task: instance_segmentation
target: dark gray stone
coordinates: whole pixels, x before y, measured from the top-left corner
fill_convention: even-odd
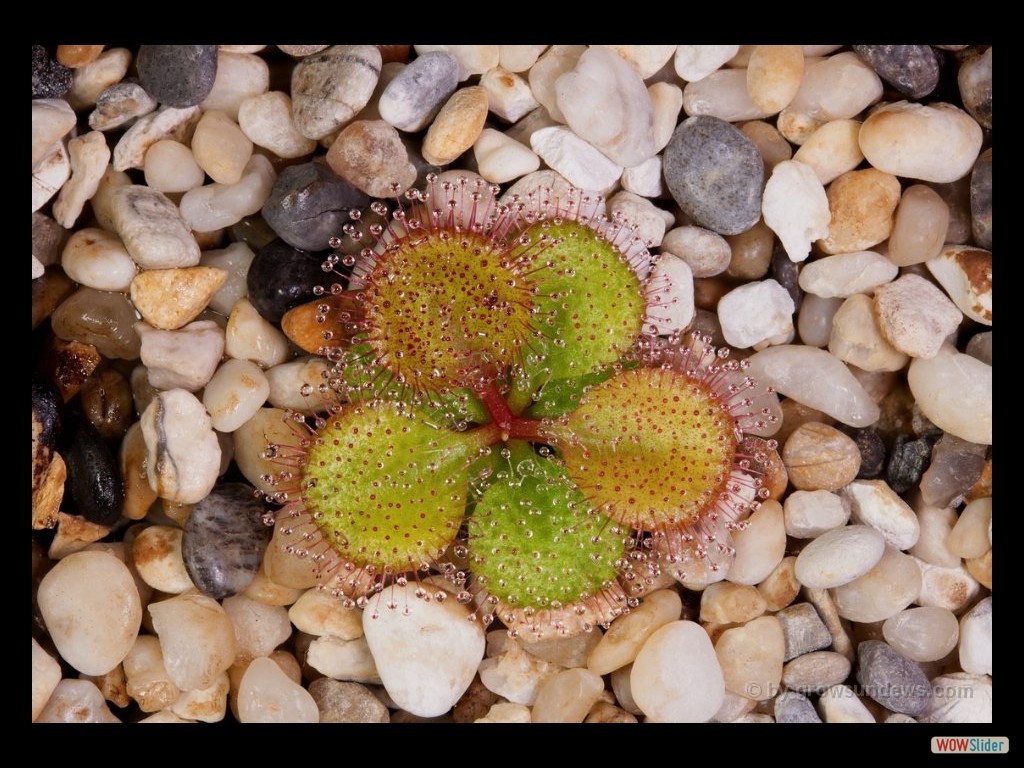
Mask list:
[[[71,69],[51,58],[44,47],[40,45],[32,45],[32,99],[55,98],[62,98],[70,88],[72,80],[72,73]]]
[[[776,615],[781,625],[784,636],[785,646],[784,662],[807,653],[830,647],[833,641],[831,634],[819,616],[814,606],[808,603],[797,603],[781,610]]]
[[[270,196],[262,209],[264,219],[285,243],[301,250],[316,251],[327,249],[330,238],[342,235],[342,225],[349,221],[349,210],[362,208],[369,203],[369,197],[343,180],[322,164],[311,162],[287,167],[279,175]]]
[[[964,494],[977,482],[984,468],[987,447],[966,441],[947,432],[934,446],[931,452],[930,465],[921,478],[920,488],[924,502],[933,506],[948,507],[960,496]]]
[[[886,454],[886,448],[883,440],[876,428],[867,428],[849,431],[861,454],[861,464],[857,475],[857,479],[875,479],[880,477],[885,470]]]
[[[977,334],[970,339],[965,348],[965,353],[989,365],[992,364],[992,331],[985,331]]]
[[[68,487],[79,512],[89,521],[101,525],[112,525],[120,519],[124,496],[123,486],[118,464],[112,452],[96,428],[85,417],[77,416],[69,420],[69,446],[63,454],[67,468]]]
[[[264,509],[262,502],[255,496],[253,487],[244,483],[226,483],[217,487],[204,499],[195,505],[185,525],[182,543],[182,553],[187,572],[195,585],[204,593],[216,599],[228,597],[243,591],[257,574],[272,531],[263,521]]]
[[[317,704],[320,714],[320,723],[389,723],[389,710],[366,686],[353,682],[345,682],[327,678],[320,678],[310,684],[309,691]]]
[[[972,171],[970,187],[970,193],[972,224],[972,231],[977,245],[983,248],[991,250],[992,246],[992,149],[989,148],[979,156]]]
[[[770,269],[772,277],[787,290],[794,303],[794,314],[799,311],[805,293],[800,287],[798,282],[800,269],[800,265],[790,259],[782,244],[777,241],[774,247]]]
[[[694,223],[724,235],[740,234],[751,227],[760,219],[764,177],[764,166],[760,155],[754,144],[732,124],[712,116],[698,116],[687,119],[677,127],[664,152],[663,165],[665,180],[674,199]]]
[[[382,118],[399,130],[414,131],[421,129],[434,117],[457,87],[459,79],[459,63],[452,55],[442,52],[429,52],[420,56],[399,72],[385,88],[379,99],[378,109]]]
[[[787,691],[778,695],[774,701],[775,723],[822,723],[813,705],[807,697],[797,692]]]
[[[163,105],[181,108],[199,104],[207,97],[212,89],[217,69],[217,45],[141,45],[136,56],[136,64],[141,85],[154,98]]]
[[[248,298],[260,315],[270,322],[278,323],[286,312],[293,307],[315,298],[314,287],[329,284],[333,279],[322,270],[323,258],[305,251],[296,249],[278,238],[257,251],[247,273]]]
[[[915,716],[921,714],[928,706],[932,693],[932,688],[927,676],[918,663],[903,656],[886,643],[873,640],[861,642],[858,647],[858,664],[857,679],[863,693],[890,711]]]
[[[932,92],[938,86],[940,71],[938,54],[928,45],[854,45],[854,50],[880,77],[902,93],[912,98],[920,98]]]
[[[917,485],[929,464],[934,439],[927,437],[913,439],[907,434],[898,434],[895,439],[886,469],[886,482],[897,493],[904,493]]]
[[[961,63],[957,78],[961,97],[965,108],[978,122],[983,128],[992,129],[992,49],[969,49]]]

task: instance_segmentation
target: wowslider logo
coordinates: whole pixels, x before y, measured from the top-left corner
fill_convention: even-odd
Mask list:
[[[1009,752],[1009,742],[1007,737],[931,737],[931,749],[932,753],[942,754],[947,753],[1003,754]]]

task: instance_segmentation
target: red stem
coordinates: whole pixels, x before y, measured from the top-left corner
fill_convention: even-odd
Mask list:
[[[514,415],[498,387],[495,379],[489,379],[485,384],[477,389],[477,393],[490,415],[494,424],[500,430],[501,440],[518,439],[543,441],[540,431],[542,422],[538,419],[525,418]]]

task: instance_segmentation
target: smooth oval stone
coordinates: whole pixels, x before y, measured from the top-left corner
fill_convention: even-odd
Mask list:
[[[323,51],[301,59],[292,72],[291,89],[293,116],[297,128],[307,138],[320,140],[352,118],[369,102],[381,73],[382,59],[380,51],[375,45],[335,45]]]
[[[300,304],[314,299],[314,287],[328,283],[331,277],[325,274],[322,268],[323,258],[291,246],[282,240],[275,240],[257,251],[249,267],[246,280],[248,300],[262,317],[277,324],[288,310]]]
[[[990,147],[981,154],[975,164],[971,177],[970,195],[971,205],[971,224],[973,234],[978,245],[989,250],[992,246],[992,151]]]
[[[268,658],[258,658],[253,660],[244,673],[237,692],[239,720],[243,723],[319,723],[320,714],[317,703],[309,692],[297,683],[292,681],[276,663]]]
[[[195,266],[199,262],[200,248],[178,208],[164,195],[156,190],[137,185],[129,185],[116,188],[111,193],[111,215],[113,227],[122,240],[131,257],[143,268],[154,269]]]
[[[105,291],[127,291],[137,271],[137,267],[118,237],[113,234],[97,228],[85,228],[74,232],[68,240],[61,256],[61,264],[67,276],[84,286]]]
[[[193,507],[184,529],[182,551],[185,566],[192,581],[202,592],[218,600],[242,592],[254,578],[261,565],[262,557],[270,538],[271,530],[263,521],[264,508],[251,486],[243,483],[226,483],[219,486]]]
[[[451,94],[455,91],[459,81],[459,64],[455,57],[446,52],[432,51],[420,55],[398,73],[381,94],[378,105],[381,118],[400,130],[410,132],[423,129],[437,113]]]
[[[895,650],[908,658],[918,662],[936,661],[943,658],[956,647],[959,636],[959,626],[956,616],[946,608],[934,607],[916,607],[904,610],[887,619],[882,628],[884,638]]]
[[[196,126],[190,145],[196,162],[214,182],[229,185],[238,182],[252,154],[253,144],[230,116],[219,110],[206,110]]]
[[[834,589],[832,593],[837,612],[842,618],[861,623],[881,622],[901,611],[918,599],[922,592],[923,584],[921,573],[914,558],[888,546],[875,566],[863,575]]]
[[[105,358],[132,360],[140,357],[141,341],[134,327],[136,320],[134,307],[124,294],[99,291],[89,288],[81,288],[62,303],[54,312],[51,319],[53,330],[58,337],[68,341],[79,341],[93,345]]]
[[[255,144],[269,150],[279,157],[286,159],[298,158],[310,154],[317,146],[315,141],[307,138],[300,133],[295,125],[292,115],[292,102],[288,94],[277,91],[247,97],[240,105],[238,111],[239,126],[248,138]]]
[[[115,556],[99,550],[73,553],[59,561],[43,578],[39,585],[37,596],[40,612],[61,657],[76,669],[88,675],[103,675],[115,668],[128,654],[135,642],[142,620],[142,607],[135,581],[127,566]]]
[[[102,692],[93,681],[81,679],[63,679],[57,684],[45,706],[34,721],[40,723],[117,723],[121,722],[110,710]]]
[[[858,649],[858,666],[857,679],[867,695],[889,710],[913,716],[920,714],[927,708],[932,694],[931,686],[925,673],[917,663],[903,656],[886,643],[875,640],[860,642]]]
[[[912,361],[908,373],[908,384],[921,410],[934,424],[964,440],[983,445],[992,445],[993,415],[992,367],[949,346],[944,346],[935,357],[928,359],[920,358]]]
[[[259,366],[247,360],[230,359],[224,362],[206,385],[203,396],[203,403],[210,414],[213,427],[220,433],[230,433],[246,422],[266,402],[269,391],[269,383]]]
[[[354,208],[361,208],[369,203],[369,197],[346,182],[321,163],[305,163],[285,168],[278,177],[270,196],[262,207],[262,215],[282,240],[292,246],[303,250],[318,251],[327,248],[331,237],[340,236],[343,224],[349,221],[349,211]]]
[[[897,266],[883,256],[873,251],[853,251],[824,257],[808,263],[800,272],[799,283],[802,289],[823,298],[848,297],[856,294],[869,293],[878,287],[893,280],[899,273]]]
[[[408,151],[398,131],[392,126],[382,120],[356,120],[341,130],[326,156],[328,165],[340,176],[359,190],[373,197],[394,197],[398,192],[408,190],[416,182],[417,170],[410,160]]]
[[[879,532],[865,525],[851,525],[827,531],[810,542],[799,554],[796,561],[796,575],[801,584],[814,588],[832,588],[851,582],[868,572],[878,563],[885,551],[885,540]]]
[[[919,99],[931,93],[938,85],[940,72],[940,62],[936,52],[926,45],[853,45],[854,51],[864,59],[881,78],[910,98]]]
[[[222,111],[234,121],[238,122],[240,105],[245,99],[265,93],[269,87],[269,68],[267,62],[261,57],[246,52],[226,50],[225,46],[219,46],[217,71],[213,87],[201,106],[205,113],[216,110]]]
[[[183,196],[180,204],[182,216],[189,226],[198,233],[212,232],[236,224],[244,218],[258,212],[270,196],[276,177],[275,171],[269,159],[263,154],[255,153],[250,158],[239,181],[234,184],[212,183],[189,191]],[[215,234],[213,243],[219,242]]]
[[[663,164],[666,182],[673,197],[683,210],[699,225],[722,234],[737,234],[751,228],[760,217],[764,167],[756,146],[739,130],[725,121],[709,116],[691,117],[679,125],[664,151]]]
[[[71,495],[83,516],[91,522],[101,525],[113,525],[120,518],[124,497],[123,485],[117,462],[107,444],[96,428],[86,419],[80,417],[71,420],[70,445],[64,453]]]
[[[151,487],[163,498],[185,504],[194,504],[201,500],[212,490],[219,472],[221,450],[205,407],[193,394],[181,389],[174,389],[158,394],[141,415],[142,428],[148,454],[147,471]]]
[[[640,650],[630,672],[630,691],[635,702],[651,722],[705,722],[712,718],[722,705],[725,698],[725,685],[722,670],[714,648],[706,632],[699,624],[689,621],[673,621],[661,627],[651,635]]]
[[[861,122],[849,119],[841,119],[827,122],[820,126],[806,139],[793,156],[793,160],[804,163],[812,168],[823,185],[827,184],[843,174],[856,168],[864,159],[858,143],[858,138]]]
[[[196,594],[183,594],[150,605],[149,609],[164,657],[164,663],[171,680],[183,691],[205,688],[215,683],[218,677],[230,667],[235,657],[236,646],[232,622],[221,605],[207,596]]]
[[[141,83],[148,93],[163,104],[174,107],[185,107],[197,105],[208,96],[213,87],[218,65],[217,45],[141,45],[135,59]]]
[[[937,256],[942,248],[949,224],[950,213],[949,208],[939,195],[927,185],[912,185],[904,191],[897,209],[888,242],[888,259],[898,267],[920,263]]]
[[[984,128],[992,129],[992,50],[990,46],[980,55],[966,58],[961,65],[957,77],[959,89],[965,108]]]

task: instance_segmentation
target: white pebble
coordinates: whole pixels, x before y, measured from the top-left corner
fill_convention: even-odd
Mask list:
[[[363,636],[362,617],[362,610],[345,606],[340,600],[324,590],[313,587],[307,590],[288,610],[288,617],[298,630],[316,636],[329,635],[345,641],[354,640]]]
[[[142,429],[147,451],[147,474],[150,485],[161,498],[185,504],[193,504],[203,499],[212,490],[220,471],[221,449],[206,410],[195,396],[181,388],[159,393],[141,415]]]
[[[812,242],[828,235],[831,215],[824,188],[811,167],[795,160],[777,163],[764,189],[762,209],[765,224],[778,235],[791,261],[802,262],[808,257]]]
[[[968,673],[980,675],[992,675],[992,647],[993,643],[992,630],[992,599],[990,595],[979,602],[961,618],[959,625],[959,658],[961,668]]]
[[[728,581],[738,584],[755,585],[767,578],[782,560],[785,554],[786,542],[786,530],[783,507],[776,500],[767,500],[748,519],[746,528],[733,533],[733,540],[736,551],[736,555],[727,577]]]
[[[739,50],[740,46],[736,45],[678,45],[676,52],[674,62],[675,71],[682,79],[691,82],[701,80],[717,70],[736,55]]]
[[[168,139],[184,142],[202,115],[198,106],[184,108],[166,107],[141,117],[128,129],[115,146],[113,152],[113,168],[118,171],[125,171],[132,168],[143,168],[145,156],[149,148],[158,141]]]
[[[761,385],[774,387],[778,393],[794,399],[806,406],[820,410],[848,426],[867,427],[879,418],[879,408],[846,366],[837,358],[825,351],[811,347],[792,345],[765,348],[748,358],[750,365],[747,372]]]
[[[787,535],[801,539],[816,538],[828,531],[845,525],[851,514],[848,503],[841,496],[826,490],[805,491],[797,490],[788,495],[784,503],[785,527]]]
[[[32,165],[34,171],[40,162],[53,151],[56,146],[76,125],[76,115],[67,102],[61,99],[36,99],[32,105]]]
[[[964,673],[952,673],[932,678],[932,695],[927,708],[917,719],[919,723],[958,723],[973,724],[993,722],[993,702],[992,681],[989,676]]]
[[[865,705],[847,685],[834,685],[822,693],[818,704],[824,723],[876,723],[875,719]]]
[[[851,582],[871,570],[881,558],[885,550],[885,540],[879,532],[865,525],[851,525],[827,531],[807,544],[797,557],[795,574],[799,582],[805,586],[815,588],[832,588]]]
[[[745,623],[763,614],[767,605],[765,598],[753,586],[723,581],[708,586],[701,594],[700,607],[700,620],[706,624]]]
[[[161,525],[152,525],[141,531],[132,542],[132,563],[139,578],[152,588],[168,594],[181,594],[194,588],[183,559],[182,547],[183,531],[177,527]]]
[[[59,663],[42,648],[34,637],[32,643],[32,666],[31,670],[32,690],[32,721],[34,722],[39,716],[61,679],[61,669]]]
[[[959,626],[955,615],[949,609],[934,607],[917,607],[904,610],[885,620],[882,629],[884,638],[896,651],[917,662],[937,661],[943,658],[956,647],[959,637]]]
[[[611,188],[621,176],[623,167],[610,160],[595,147],[584,140],[567,128],[556,126],[536,130],[530,137],[530,146],[550,167],[562,175],[572,184],[582,189],[602,192]]]
[[[126,689],[129,696],[136,701],[143,712],[154,712],[171,705],[179,698],[181,692],[171,679],[165,667],[160,643],[157,637],[150,635],[140,635],[124,660],[123,665],[126,681]]]
[[[240,594],[223,600],[222,606],[231,622],[235,639],[235,655],[233,663],[247,663],[252,659],[270,655],[276,647],[288,640],[292,633],[288,610],[281,606],[270,606]]]
[[[325,405],[332,401],[334,395],[321,393],[320,387],[325,386],[329,365],[324,358],[317,356],[309,356],[273,366],[264,372],[269,386],[268,400],[271,406],[285,409],[289,408],[306,414],[325,409]],[[306,387],[310,388],[309,394],[303,394]]]
[[[955,331],[962,320],[962,313],[941,290],[924,278],[914,274],[904,274],[898,280],[879,286],[875,292],[875,308],[881,330],[885,336],[894,347],[914,358],[934,358],[949,335]]]
[[[948,245],[943,248],[938,256],[927,261],[926,266],[931,273],[962,312],[972,319],[985,325],[992,326],[992,255],[990,251],[970,246]]]
[[[844,173],[854,170],[864,159],[858,140],[861,122],[850,119],[841,119],[827,122],[820,126],[806,139],[793,156],[794,160],[805,164],[812,168],[822,184],[826,185]]]
[[[256,658],[247,668],[240,684],[237,697],[239,720],[244,723],[318,723],[320,717],[317,705],[311,694],[299,684],[292,681],[276,663],[268,658]]]
[[[728,292],[719,300],[718,311],[724,337],[731,346],[742,349],[764,342],[772,343],[779,339],[784,339],[794,331],[793,323],[794,303],[788,291],[773,279],[744,284]]]
[[[518,121],[539,106],[527,82],[520,76],[499,67],[488,71],[481,77],[480,82],[488,96],[488,109],[494,114],[511,123]]]
[[[682,609],[682,603],[677,592],[671,589],[660,589],[647,595],[639,607],[616,619],[602,637],[588,658],[587,667],[596,674],[603,675],[632,663],[641,649],[656,630],[679,619]]]
[[[232,432],[252,417],[266,401],[270,390],[269,383],[262,370],[254,363],[244,360],[230,359],[224,362],[206,385],[203,396],[203,403],[210,415],[213,428],[222,432]]]
[[[499,184],[507,182],[537,170],[540,164],[540,158],[526,146],[500,132],[490,128],[485,128],[472,147],[481,176],[488,181]]]
[[[246,165],[239,181],[233,184],[212,183],[186,192],[181,201],[181,214],[190,227],[199,232],[209,232],[235,224],[243,218],[259,211],[270,195],[276,178],[276,174],[268,158],[261,154],[253,154]]]
[[[110,212],[112,228],[120,237],[130,255],[137,264],[146,269],[159,269],[196,266],[200,257],[200,249],[179,209],[164,195],[156,190],[137,185],[115,187],[110,193]]]
[[[71,229],[80,215],[85,204],[95,193],[108,165],[111,153],[103,134],[97,131],[93,131],[70,140],[67,147],[71,170],[71,176],[61,189],[53,206],[53,215],[55,220],[67,229]]]
[[[944,567],[931,564],[914,557],[921,576],[921,589],[916,601],[919,605],[945,608],[958,614],[965,606],[969,605],[980,592],[981,586],[962,565],[951,567]]]
[[[201,186],[205,180],[205,174],[196,161],[191,149],[180,142],[169,139],[163,139],[152,144],[146,152],[144,167],[145,178],[148,186],[161,192],[168,193],[186,192]]]
[[[179,388],[194,392],[206,385],[212,377],[220,361],[225,349],[224,331],[213,321],[206,320],[192,322],[179,329],[171,331],[155,329],[143,322],[135,323],[135,329],[141,341],[141,360],[148,370],[149,384],[160,391]]]
[[[674,132],[682,106],[682,90],[678,85],[664,82],[658,82],[650,85],[648,91],[652,104],[654,115],[654,147],[656,152],[660,152],[669,142]]]
[[[38,587],[37,599],[40,612],[55,646],[63,659],[74,668],[87,675],[103,675],[115,668],[131,650],[141,625],[142,606],[134,580],[127,566],[117,558],[105,552],[85,551],[67,555],[44,576]]]
[[[643,197],[660,197],[664,192],[662,181],[662,165],[660,156],[656,155],[638,165],[624,169],[621,179],[623,189],[627,191]]]
[[[247,299],[240,299],[232,310],[228,322],[225,334],[225,351],[231,357],[242,360],[251,360],[265,369],[283,362],[289,358],[288,340],[280,330],[261,316]]]
[[[859,293],[869,293],[878,287],[895,279],[899,271],[895,265],[885,257],[873,251],[857,251],[823,257],[806,264],[800,273],[799,284],[802,289],[823,298],[846,297]]]
[[[33,722],[40,723],[117,723],[121,722],[109,709],[101,691],[93,682],[86,680],[65,679],[58,683],[40,714]]]
[[[227,710],[227,699],[230,686],[228,673],[222,673],[207,687],[183,692],[179,698],[172,704],[170,710],[164,710],[169,714],[173,714],[185,722],[201,721],[206,722],[220,722],[225,717]]]
[[[688,263],[672,254],[663,252],[652,267],[648,277],[647,286],[648,303],[645,327],[656,327],[659,334],[671,334],[685,329],[692,323],[695,313],[693,274]]]
[[[695,82],[688,83],[683,90],[683,109],[688,116],[709,115],[728,122],[736,122],[762,119],[773,113],[758,106],[751,100],[747,87],[747,70],[723,68]]]
[[[274,493],[274,487],[262,479],[264,475],[276,476],[282,467],[262,456],[268,443],[289,444],[296,438],[289,425],[291,419],[287,418],[284,410],[277,408],[261,408],[250,420],[231,435],[234,448],[234,459],[244,477],[258,489],[268,493]]]
[[[992,497],[983,497],[968,503],[961,513],[947,540],[947,544],[951,552],[966,559],[981,557],[992,547],[991,537]]]
[[[724,703],[725,685],[719,660],[705,629],[692,621],[673,621],[656,630],[644,644],[636,658],[630,674],[630,691],[635,702],[650,722],[683,723],[688,722],[697,723],[709,721]]]
[[[126,48],[113,48],[104,51],[92,62],[74,70],[71,87],[66,97],[76,111],[94,106],[99,95],[107,88],[122,81],[127,73],[133,54]]]
[[[236,646],[232,622],[221,605],[211,598],[197,594],[187,594],[150,604],[149,609],[164,657],[164,664],[173,682],[183,691],[206,688],[212,685],[234,662]]]
[[[878,530],[889,545],[899,550],[907,550],[915,545],[920,534],[920,528],[916,515],[909,505],[894,492],[884,480],[855,480],[847,485],[841,492],[849,502],[854,520]]]
[[[586,669],[576,668],[562,671],[546,679],[540,687],[531,715],[531,723],[581,723],[604,691],[604,682],[600,677]]]
[[[565,123],[565,118],[557,104],[556,85],[558,78],[574,68],[587,47],[582,45],[556,45],[549,48],[530,69],[528,79],[531,90],[535,98],[547,111],[551,119],[559,123]]]
[[[269,85],[269,68],[264,58],[245,52],[232,52],[219,47],[216,74],[212,89],[200,106],[205,113],[216,110],[225,113],[232,121],[237,121],[241,104],[247,99],[267,92]]]
[[[99,290],[108,291],[127,291],[137,271],[137,267],[120,240],[116,235],[97,228],[84,228],[74,232],[68,240],[61,255],[61,265],[66,275],[79,284]]]
[[[33,169],[32,176],[32,212],[39,210],[44,205],[60,190],[71,175],[71,167],[66,148],[62,143],[58,143]]]
[[[882,556],[874,567],[861,577],[834,589],[832,595],[838,615],[848,620],[863,623],[870,623],[883,621],[898,613],[919,598],[922,588],[922,581],[914,558],[891,547],[886,547]]]
[[[499,45],[499,66],[510,72],[523,72],[529,70],[548,46],[545,45]]]
[[[613,219],[621,218],[622,222],[633,230],[631,236],[638,239],[648,247],[656,247],[662,243],[666,227],[674,221],[672,216],[646,199],[628,191],[619,191],[607,201],[607,210]]]
[[[238,118],[239,126],[245,135],[255,144],[269,150],[281,158],[290,159],[302,157],[311,153],[317,146],[316,141],[306,137],[297,129],[292,116],[292,104],[289,94],[279,91],[274,91],[246,98],[238,107]]]
[[[422,717],[433,717],[446,713],[468,688],[484,655],[484,632],[479,623],[468,621],[469,609],[453,600],[428,602],[413,595],[414,588],[394,586],[382,596],[378,608],[364,611],[364,633],[385,688],[393,700],[403,709]]]
[[[531,710],[526,706],[509,702],[499,702],[492,705],[484,717],[475,719],[474,723],[531,723]]]
[[[362,636],[351,640],[345,640],[329,635],[318,637],[309,644],[305,661],[314,669],[330,678],[369,684],[378,684],[382,682],[366,639]]]
[[[211,297],[207,307],[227,317],[238,300],[247,296],[247,273],[255,255],[246,243],[240,241],[230,244],[227,248],[203,251],[199,265],[219,268],[227,271],[227,280]]]
[[[660,71],[676,53],[677,45],[657,45],[647,44],[645,45],[612,45],[604,46],[614,51],[637,71],[641,78],[645,80]]]
[[[992,367],[947,345],[932,358],[912,360],[908,373],[908,383],[918,405],[925,416],[942,429],[970,442],[986,445],[992,444],[993,379]]]
[[[838,119],[851,119],[882,97],[883,85],[877,74],[854,52],[840,53],[806,67],[804,77],[795,97],[781,115],[788,113],[807,116],[821,124]]]
[[[507,633],[501,632],[501,637],[495,637],[499,632],[488,633],[488,656],[479,665],[478,672],[481,682],[487,689],[512,702],[532,707],[536,699],[540,686],[544,680],[561,670],[560,666],[527,652],[519,640],[507,638]],[[504,641],[504,645],[497,651],[495,640]]]
[[[948,548],[948,538],[957,520],[956,511],[952,508],[929,506],[917,495],[914,506],[918,518],[921,531],[917,544],[911,549],[911,554],[927,563],[949,568],[954,568],[960,565],[961,558]]]

